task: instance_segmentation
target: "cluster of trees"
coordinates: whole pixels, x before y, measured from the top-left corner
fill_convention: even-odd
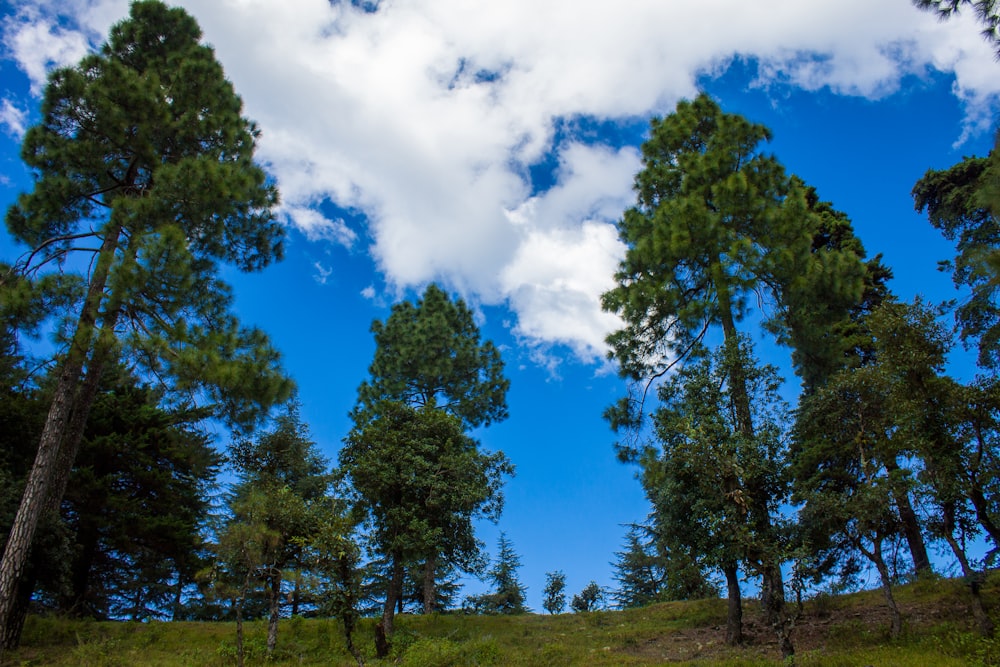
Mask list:
[[[504,454],[485,451],[470,432],[506,418],[506,381],[498,349],[481,339],[469,307],[432,284],[417,301],[397,304],[385,321],[372,324],[377,350],[352,414],[353,425],[334,467],[320,455],[298,413],[293,388],[265,334],[242,326],[231,312],[231,290],[221,277],[223,264],[254,272],[281,258],[283,227],[274,215],[278,192],[253,159],[257,129],[241,115],[241,103],[190,15],[154,0],[133,2],[129,18],[114,26],[107,43],[76,65],[51,73],[39,122],[25,137],[22,156],[34,174],[34,189],[20,196],[5,217],[10,233],[30,249],[18,262],[0,267],[0,444],[0,525],[4,526],[0,584],[0,627],[3,648],[16,647],[29,606],[100,618],[236,619],[240,662],[244,618],[269,618],[268,651],[274,650],[281,615],[311,613],[341,617],[349,648],[358,615],[382,609],[376,642],[380,656],[388,652],[395,612],[414,604],[427,613],[453,606],[458,573],[485,574],[488,566],[473,528],[477,518],[497,519],[503,504],[502,484],[514,468]],[[482,601],[486,612],[524,611],[524,590],[516,578],[517,556],[504,538],[498,563],[490,573],[498,589]],[[203,425],[210,419],[235,434],[226,459],[218,453]],[[52,358],[39,358],[31,339],[50,332],[57,342]],[[227,459],[238,479],[229,493],[220,493],[217,477]]]
[[[278,191],[252,159],[257,132],[190,15],[154,0],[140,0],[99,51],[50,75],[39,124],[28,131],[22,151],[35,183],[6,213],[7,228],[30,251],[0,268],[0,523],[5,528],[0,573],[0,646],[15,647],[29,606],[101,618],[236,619],[240,661],[244,618],[269,618],[268,650],[274,650],[281,615],[309,613],[340,617],[349,650],[360,614],[380,614],[374,643],[380,657],[389,653],[395,615],[406,608],[428,613],[456,606],[457,576],[487,576],[493,592],[466,598],[463,608],[482,614],[526,611],[517,553],[503,534],[492,568],[474,531],[475,520],[499,518],[510,460],[483,448],[471,433],[507,418],[507,382],[497,348],[481,338],[469,308],[434,285],[371,326],[377,348],[335,467],[320,455],[297,411],[292,385],[266,335],[237,321],[222,265],[254,272],[281,258],[283,228],[274,215]],[[791,657],[794,612],[785,597],[831,577],[846,584],[867,566],[878,572],[896,633],[901,621],[891,590],[901,571],[931,573],[930,544],[946,544],[967,579],[977,619],[986,635],[994,631],[978,592],[984,571],[1000,548],[1000,388],[994,376],[1000,361],[1000,151],[925,175],[913,188],[915,203],[958,249],[947,269],[970,296],[958,304],[903,303],[887,287],[892,270],[867,255],[848,218],[759,148],[770,133],[701,95],[653,123],[636,183],[637,200],[618,224],[627,252],[603,305],[626,324],[608,340],[631,393],[607,410],[622,460],[638,464],[652,511],[647,524],[632,527],[616,560],[619,606],[716,595],[719,574],[729,597],[728,640],[742,642],[742,581],[752,576],[784,654]],[[760,329],[788,348],[803,389],[795,409],[783,402],[778,370],[758,360],[749,332]],[[964,383],[946,375],[945,362],[956,337],[977,351],[981,376]],[[225,462],[202,425],[212,418],[235,433],[227,458],[239,480],[222,495],[216,479]],[[544,590],[544,610],[557,614],[567,607],[565,574],[551,571]],[[569,601],[575,612],[600,608],[609,594],[592,581]],[[58,342],[52,359],[35,358],[28,342],[44,330]],[[995,2],[973,2],[989,38],[996,40]],[[962,2],[918,2],[947,16]],[[969,552],[974,539],[992,547],[984,559]],[[957,332],[942,323],[953,309]]]
[[[902,625],[891,587],[901,574],[930,574],[929,542],[947,544],[968,582],[983,633],[994,631],[979,597],[979,581],[1000,545],[996,531],[1000,421],[996,369],[1000,359],[1000,309],[996,306],[1000,277],[1000,189],[1000,155],[967,159],[949,170],[928,172],[913,188],[915,203],[958,249],[955,260],[944,265],[970,296],[958,304],[903,303],[887,288],[891,273],[878,256],[869,260],[848,219],[761,149],[769,130],[723,110],[704,94],[654,122],[635,184],[637,202],[619,222],[619,236],[629,249],[602,304],[625,322],[607,341],[631,390],[605,413],[618,435],[621,460],[636,464],[652,510],[647,524],[632,528],[617,563],[621,605],[639,605],[654,600],[700,597],[712,592],[712,574],[723,575],[729,603],[727,639],[742,643],[741,578],[757,580],[763,607],[787,658],[795,653],[790,634],[797,612],[785,603],[787,594],[833,578],[847,584],[866,567],[877,571],[897,635]],[[790,348],[802,391],[794,410],[782,400],[779,370],[760,361],[754,350],[753,329]],[[944,316],[954,310],[958,338],[977,349],[981,374],[966,384],[946,375],[945,364],[955,338]],[[979,538],[992,548],[986,559],[975,559],[968,549]],[[898,560],[908,553],[911,568]]]

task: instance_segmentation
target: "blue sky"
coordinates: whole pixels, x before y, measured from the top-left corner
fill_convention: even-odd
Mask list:
[[[289,234],[285,261],[257,275],[232,274],[240,317],[271,334],[299,388],[303,416],[323,451],[333,459],[350,425],[347,417],[374,350],[368,326],[400,298],[412,298],[431,280],[462,296],[477,310],[484,335],[502,347],[510,383],[510,419],[478,434],[486,448],[505,451],[518,468],[506,488],[507,505],[498,526],[484,525],[479,532],[492,552],[502,529],[520,554],[531,607],[540,609],[545,572],[562,568],[574,593],[593,580],[611,587],[613,553],[621,547],[625,523],[644,520],[647,508],[632,469],[617,463],[602,412],[624,389],[604,360],[603,338],[616,324],[597,304],[622,253],[612,224],[632,200],[630,187],[650,115],[669,113],[679,99],[706,89],[724,108],[770,126],[775,138],[767,149],[850,217],[870,254],[882,253],[896,275],[892,287],[900,297],[954,298],[949,279],[934,268],[952,249],[913,209],[910,188],[928,168],[943,168],[990,148],[1000,85],[1000,67],[967,16],[942,24],[904,0],[643,2],[538,2],[472,3],[455,0],[385,0],[372,13],[324,0],[301,0],[293,13],[279,0],[188,0],[180,3],[196,17],[262,133],[259,157],[279,183]],[[128,11],[123,0],[0,2],[0,206],[31,185],[17,156],[20,133],[37,118],[38,98],[48,68],[74,62]],[[0,259],[11,260],[23,251],[2,237]],[[767,346],[768,360],[787,367],[788,351]],[[963,355],[956,355],[955,372],[973,372]]]

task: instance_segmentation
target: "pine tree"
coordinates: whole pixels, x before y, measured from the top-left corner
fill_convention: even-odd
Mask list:
[[[456,466],[453,481],[431,491],[430,484],[420,493],[430,492],[433,503],[419,495],[406,497],[422,507],[405,510],[419,513],[427,534],[417,539],[393,539],[397,546],[386,552],[386,542],[380,542],[380,552],[391,561],[390,589],[380,629],[385,635],[379,642],[379,655],[388,650],[393,614],[388,598],[401,600],[404,573],[411,561],[424,563],[423,611],[430,614],[434,609],[439,574],[453,568],[474,574],[480,568],[480,543],[475,538],[472,523],[473,516],[497,517],[502,500],[500,475],[514,472],[504,455],[478,452],[478,443],[464,434],[468,430],[507,418],[506,392],[510,382],[503,376],[503,363],[494,344],[482,340],[470,310],[461,299],[452,301],[444,291],[432,283],[416,303],[405,302],[395,305],[385,322],[376,321],[371,325],[377,347],[367,380],[359,386],[357,403],[351,413],[354,424],[348,448],[359,453],[357,461],[369,461],[360,454],[375,432],[416,429],[426,435],[436,429],[441,439],[436,452],[432,441],[420,436],[419,466]],[[364,506],[370,511],[379,498],[355,483]],[[359,469],[364,463],[344,468],[353,480],[371,477]],[[411,548],[419,543],[424,552],[415,554]],[[378,484],[400,484],[388,478]]]
[[[833,322],[860,297],[864,270],[855,252],[813,246],[820,222],[811,211],[803,183],[787,176],[777,160],[758,151],[760,143],[770,138],[770,131],[737,115],[726,114],[704,93],[692,101],[681,101],[672,115],[652,121],[650,139],[642,146],[643,168],[636,177],[637,204],[626,211],[617,228],[627,251],[616,275],[617,286],[602,296],[603,308],[622,317],[625,327],[607,337],[623,377],[644,385],[605,413],[615,430],[635,432],[642,419],[643,401],[650,386],[700,345],[708,332],[717,326],[730,349],[736,350],[740,323],[751,311],[751,304],[763,298],[780,306],[768,326],[775,330],[788,326],[783,313],[802,308],[801,285],[808,285],[811,293],[822,293]],[[753,533],[778,539],[769,508],[773,503],[766,479],[745,478],[741,483],[731,475],[719,481],[724,494],[731,499],[741,487],[746,495],[744,521]],[[769,559],[778,552],[744,554],[763,577],[762,591],[771,624],[783,626],[784,588],[780,562]],[[734,357],[728,380],[738,433],[748,443],[756,437],[746,382],[748,370]],[[733,606],[728,633],[733,642],[741,636],[738,608]],[[639,453],[627,445],[620,451],[625,459],[634,459]],[[727,577],[735,576],[735,561],[726,566]],[[784,643],[783,654],[791,655],[791,645]],[[813,326],[827,318],[810,317]]]
[[[480,516],[496,520],[502,505],[502,476],[512,472],[512,466],[502,453],[487,454],[479,450],[477,441],[464,434],[459,418],[430,407],[415,408],[399,402],[386,401],[379,405],[376,417],[351,431],[339,455],[340,469],[354,491],[357,508],[365,514],[374,551],[384,557],[388,572],[378,646],[379,653],[388,653],[396,607],[401,599],[406,567],[433,552],[465,571],[478,569],[479,542],[475,539],[473,519]]]
[[[282,225],[272,216],[278,193],[253,161],[256,127],[240,115],[242,106],[210,48],[199,43],[201,33],[195,21],[183,11],[150,0],[133,3],[129,18],[112,27],[108,42],[76,66],[53,71],[46,86],[41,122],[26,133],[21,154],[36,176],[33,191],[21,195],[5,217],[10,234],[32,249],[18,268],[26,275],[76,252],[87,253],[86,291],[64,354],[35,461],[0,564],[0,619],[5,647],[17,645],[17,629],[9,626],[18,584],[43,508],[59,505],[102,374],[121,356],[157,375],[172,391],[209,394],[219,405],[219,415],[245,425],[288,395],[291,386],[278,367],[278,356],[260,331],[243,329],[229,310],[233,295],[219,276],[219,262],[230,262],[242,270],[259,270],[281,255]]]

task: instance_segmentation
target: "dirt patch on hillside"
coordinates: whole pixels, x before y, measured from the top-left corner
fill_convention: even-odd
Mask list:
[[[884,604],[848,607],[809,603],[796,621],[791,636],[797,653],[822,650],[830,646],[842,647],[888,640],[890,625],[890,611]],[[634,655],[650,661],[675,662],[698,660],[718,660],[733,656],[733,649],[725,644],[725,625],[673,631],[623,650],[627,654]],[[906,631],[914,631],[950,620],[967,619],[971,628],[971,609],[965,601],[949,597],[932,601],[899,603]],[[744,606],[744,636],[746,641],[739,654],[744,657],[768,659],[779,663],[781,658],[778,641],[757,605],[751,601]]]

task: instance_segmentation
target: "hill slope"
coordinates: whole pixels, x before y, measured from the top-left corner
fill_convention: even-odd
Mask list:
[[[370,665],[395,664],[426,667],[472,665],[640,665],[673,664],[745,666],[781,664],[777,645],[752,600],[746,605],[745,620],[749,643],[740,649],[724,646],[725,600],[664,603],[641,609],[546,616],[489,617],[456,615],[406,616],[399,618],[394,660],[380,662],[371,657],[372,622],[364,623],[355,638]],[[965,587],[959,580],[922,581],[898,589],[897,596],[904,613],[904,635],[894,642],[888,638],[889,616],[878,590],[836,597],[822,596],[805,603],[792,637],[797,649],[796,664],[805,666],[908,665],[968,666],[1000,664],[1000,640],[978,638],[975,632]],[[30,617],[22,648],[5,656],[4,665],[162,666],[235,664],[235,629],[232,623],[103,623]],[[269,665],[356,665],[345,649],[339,623],[330,620],[294,618],[281,622],[277,654]],[[263,664],[264,625],[253,622],[248,629],[249,665]],[[985,588],[986,603],[993,612],[1000,584],[995,576]]]

